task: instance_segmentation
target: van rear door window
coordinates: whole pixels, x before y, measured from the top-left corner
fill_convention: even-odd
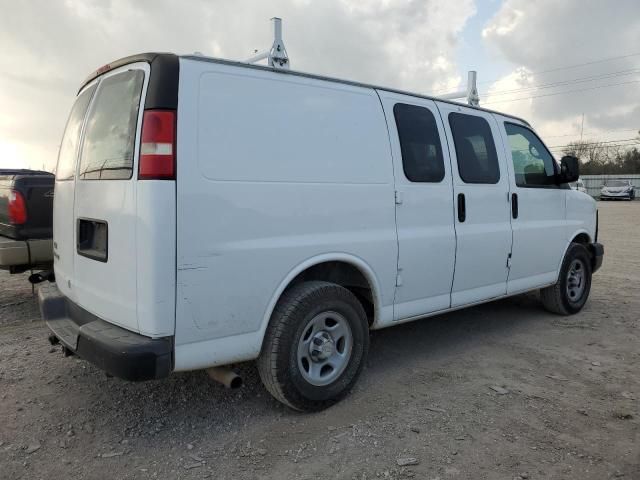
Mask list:
[[[60,147],[56,172],[56,180],[72,180],[74,176],[80,136],[82,126],[88,105],[97,86],[93,85],[80,94],[73,105],[64,133]]]
[[[485,184],[494,184],[498,183],[500,176],[497,153],[490,126],[484,118],[478,116],[458,113],[449,113],[449,122],[455,146],[459,174],[464,183]]]
[[[131,178],[133,170],[133,162],[138,114],[144,76],[143,70],[131,70],[108,77],[101,81],[88,116],[80,161],[79,178],[91,180],[108,179],[114,180]]]
[[[393,109],[399,137],[404,173],[411,182],[441,182],[445,174],[442,149],[435,119],[431,111],[426,108],[412,105],[397,103]]]

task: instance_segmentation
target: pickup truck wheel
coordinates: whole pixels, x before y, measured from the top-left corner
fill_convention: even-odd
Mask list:
[[[336,284],[319,281],[309,281],[294,286],[285,292],[276,306],[266,333],[262,350],[257,363],[260,376],[267,390],[278,400],[294,409],[302,411],[318,411],[328,407],[340,400],[351,390],[362,370],[368,350],[369,338],[367,318],[361,303],[349,290]]]
[[[540,294],[543,305],[548,311],[562,315],[574,314],[580,311],[586,302],[590,291],[592,271],[591,266],[591,259],[589,253],[584,245],[572,242],[565,256],[560,272],[558,283],[540,290]]]

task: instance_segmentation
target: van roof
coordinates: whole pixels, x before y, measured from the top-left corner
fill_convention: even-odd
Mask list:
[[[220,64],[243,68],[274,72],[286,75],[291,75],[349,85],[379,90],[411,96],[446,103],[457,105],[461,105],[461,103],[443,99],[433,96],[427,95],[381,86],[309,73],[292,70],[277,69],[267,66],[254,64],[199,55],[181,55],[177,56],[171,53],[149,52],[122,58],[101,67],[88,76],[82,84],[80,90],[87,84],[102,74],[112,69],[128,64],[142,61],[152,63],[160,57],[165,57],[169,56],[183,58],[190,60]],[[529,122],[519,117],[506,113],[477,106],[468,105],[464,104],[465,107],[487,112],[502,115],[520,121],[526,125],[530,126]]]

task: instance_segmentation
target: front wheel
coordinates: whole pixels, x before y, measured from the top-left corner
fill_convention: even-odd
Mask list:
[[[340,400],[351,390],[362,370],[368,350],[369,342],[368,322],[363,306],[351,292],[342,286],[322,281],[310,281],[296,285],[287,290],[277,304],[266,333],[262,350],[257,362],[260,376],[267,390],[279,401],[297,410],[304,411],[317,411],[326,408]]]
[[[540,290],[540,294],[543,305],[548,311],[562,315],[568,315],[577,313],[582,309],[586,302],[590,291],[592,274],[590,254],[584,245],[572,242],[565,256],[557,283],[551,286]]]

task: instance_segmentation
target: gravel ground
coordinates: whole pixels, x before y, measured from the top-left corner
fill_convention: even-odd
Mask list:
[[[50,347],[25,275],[0,274],[0,479],[75,478],[98,479],[195,478],[263,479],[315,478],[526,479],[640,479],[640,319],[640,203],[600,203],[600,235],[606,249],[604,268],[595,276],[590,299],[582,313],[572,317],[554,316],[543,311],[533,293],[373,333],[368,366],[354,391],[345,401],[326,411],[310,415],[294,413],[270,398],[260,383],[253,363],[239,366],[247,385],[232,393],[209,380],[202,372],[176,374],[166,380],[136,384],[109,378],[89,364],[75,358],[63,358],[58,348]]]

